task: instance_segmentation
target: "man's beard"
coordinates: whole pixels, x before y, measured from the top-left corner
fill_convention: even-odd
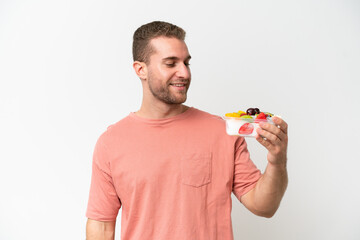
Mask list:
[[[170,91],[171,85],[168,84],[159,86],[157,87],[152,84],[154,79],[152,77],[148,77],[148,82],[149,88],[154,97],[165,103],[170,104],[181,104],[185,102],[187,98],[187,93],[190,81],[189,79],[185,79],[172,81],[173,82],[180,83],[184,83],[186,88],[185,90],[180,92],[180,90],[176,96],[175,94]],[[180,95],[180,97],[178,96],[177,95]]]

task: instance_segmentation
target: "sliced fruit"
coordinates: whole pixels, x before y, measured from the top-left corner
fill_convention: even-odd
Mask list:
[[[246,123],[242,125],[239,130],[239,134],[249,135],[250,134],[253,132],[254,128],[253,124],[249,123]]]
[[[237,112],[241,117],[242,114],[246,114],[246,112],[240,110]]]
[[[252,116],[246,114],[244,115],[243,115],[239,118],[242,119],[253,119]]]
[[[273,117],[274,115],[273,114],[268,112],[263,112],[268,116]]]
[[[257,119],[266,119],[266,117],[267,117],[265,113],[262,112],[259,114],[258,115],[256,118]]]
[[[225,116],[228,117],[239,117],[241,116],[237,113],[235,112],[233,113],[226,113]]]

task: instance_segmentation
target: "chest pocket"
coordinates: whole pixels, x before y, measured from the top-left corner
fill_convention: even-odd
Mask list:
[[[195,153],[197,154],[186,155],[181,158],[181,180],[183,184],[198,187],[211,183],[211,169],[212,153],[207,153],[201,154]]]

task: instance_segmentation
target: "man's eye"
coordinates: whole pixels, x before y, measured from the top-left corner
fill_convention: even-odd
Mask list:
[[[190,66],[190,63],[185,63],[184,62],[185,66]]]
[[[175,65],[175,63],[166,63],[166,66],[169,67],[174,67]]]

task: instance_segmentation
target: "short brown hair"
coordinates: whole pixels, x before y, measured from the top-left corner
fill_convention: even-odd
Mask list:
[[[133,49],[132,47],[133,55],[133,60],[136,61],[144,62],[148,64],[149,58],[152,53],[153,53],[154,49],[150,46],[149,42],[153,39],[160,36],[169,37],[174,37],[180,40],[184,41],[186,33],[183,29],[175,25],[166,22],[160,21],[154,21],[143,25],[134,32],[133,39]]]

